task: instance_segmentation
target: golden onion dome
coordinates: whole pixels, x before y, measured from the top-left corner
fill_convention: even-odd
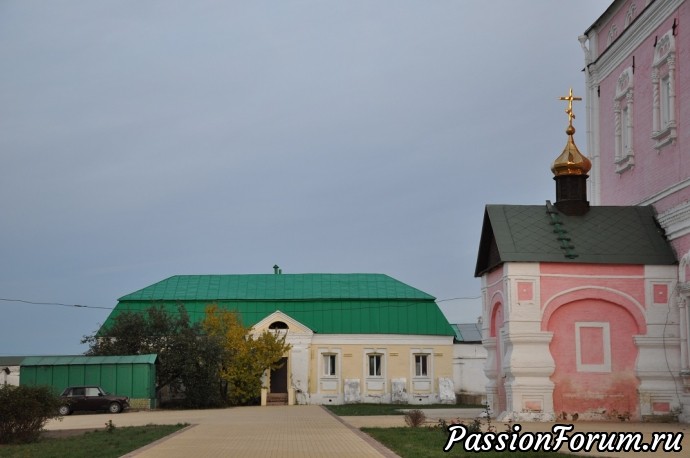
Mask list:
[[[568,137],[568,141],[561,154],[557,157],[552,166],[551,169],[555,176],[572,175],[586,175],[590,170],[592,165],[590,160],[579,151],[574,141],[573,136],[575,132],[575,128],[570,124],[566,130]]]

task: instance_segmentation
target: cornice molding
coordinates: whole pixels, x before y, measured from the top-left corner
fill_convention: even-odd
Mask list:
[[[688,234],[690,233],[690,202],[686,202],[667,211],[659,215],[657,219],[666,232],[666,234],[669,240],[673,240]]]
[[[590,72],[595,78],[597,83],[608,76],[616,68],[662,24],[685,0],[664,0],[653,2],[638,16],[632,24],[621,32],[619,36],[590,66]],[[602,36],[603,30],[597,28],[597,35]]]

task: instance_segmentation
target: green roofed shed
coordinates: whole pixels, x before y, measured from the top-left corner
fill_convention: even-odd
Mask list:
[[[186,275],[174,276],[122,297],[101,329],[107,329],[118,314],[124,311],[143,311],[153,305],[160,305],[174,313],[182,303],[193,321],[203,320],[206,306],[213,304],[238,312],[245,326],[252,326],[276,311],[281,311],[317,333],[326,334],[396,334],[453,336],[454,332],[438,307],[433,296],[383,274],[250,274],[246,275]]]
[[[37,386],[50,386],[56,394],[60,394],[66,388],[70,386],[95,385],[100,386],[107,392],[130,398],[130,406],[136,408],[153,408],[156,403],[155,386],[156,370],[155,366],[157,355],[153,354],[141,355],[109,356],[85,356],[81,355],[67,356],[35,356],[25,357],[21,363],[20,378],[20,385]]]

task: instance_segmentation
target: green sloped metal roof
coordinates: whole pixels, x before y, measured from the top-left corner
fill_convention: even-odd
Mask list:
[[[146,355],[103,356],[64,355],[66,356],[33,356],[24,358],[22,362],[21,366],[43,366],[66,365],[83,365],[106,364],[153,364],[158,356],[155,354],[148,354]]]
[[[653,265],[671,265],[676,263],[676,257],[662,230],[656,221],[653,206],[593,206],[584,215],[570,216],[558,212],[551,206],[487,205],[475,273],[476,277],[505,262],[543,262]]]
[[[453,331],[432,296],[383,274],[262,274],[256,275],[213,275],[175,276],[120,298],[118,304],[101,328],[106,329],[113,324],[116,315],[126,311],[142,312],[153,305],[162,306],[170,313],[176,313],[179,304],[183,304],[193,322],[202,321],[207,305],[216,304],[225,309],[236,311],[245,326],[252,326],[276,311],[281,311],[316,332],[324,334],[401,334],[454,336]]]
[[[215,301],[221,308],[238,312],[243,324],[248,327],[254,325],[269,315],[277,311],[283,312],[315,332],[323,334],[407,334],[430,335],[455,335],[435,302],[431,301],[309,301],[291,302],[269,301],[239,302]],[[128,301],[119,303],[102,327],[107,328],[118,314],[124,311],[142,312],[152,305],[161,305],[169,313],[177,313],[178,302],[162,301]],[[206,306],[211,303],[204,301],[187,301],[183,303],[193,323],[204,319]]]
[[[278,300],[351,299],[415,299],[432,300],[436,298],[383,274],[249,274],[247,275],[184,275],[174,276],[122,297],[119,301],[140,300],[177,300],[182,301],[195,300]]]

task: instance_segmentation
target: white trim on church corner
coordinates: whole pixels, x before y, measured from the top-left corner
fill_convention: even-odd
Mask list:
[[[665,231],[666,235],[669,240],[674,240],[684,236],[690,233],[690,202],[686,202],[662,213],[657,218],[659,223]]]

